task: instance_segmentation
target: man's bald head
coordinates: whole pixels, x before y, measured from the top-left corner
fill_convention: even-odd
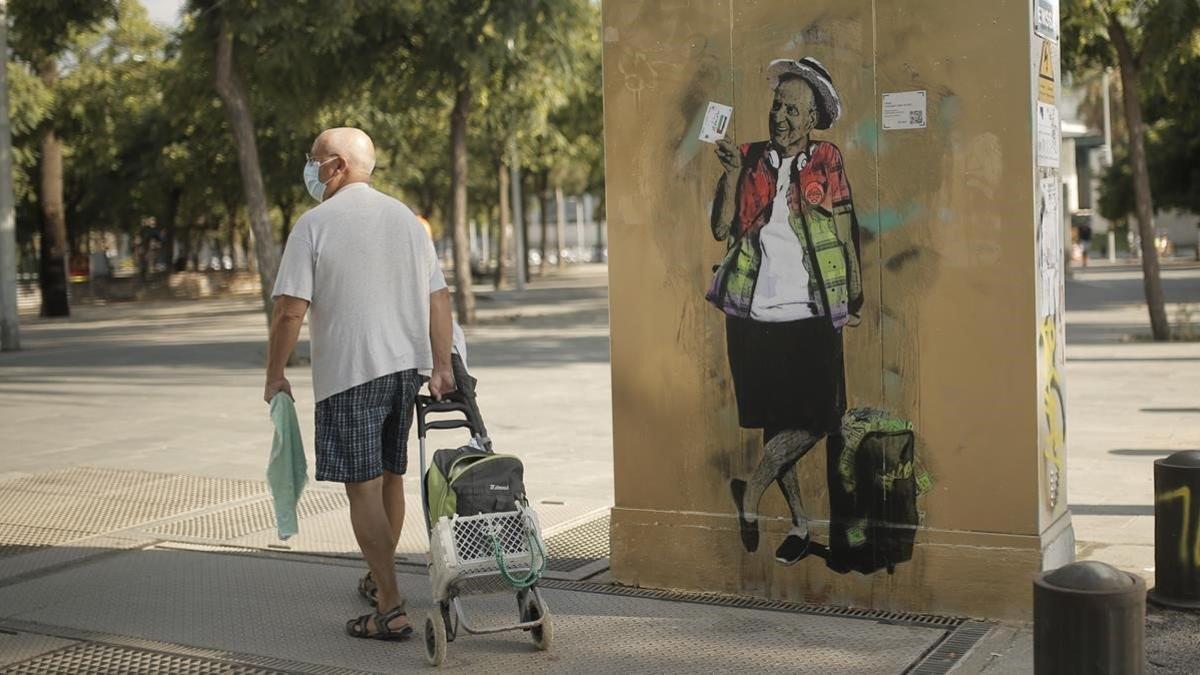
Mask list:
[[[336,155],[346,162],[348,172],[354,178],[364,179],[372,174],[376,162],[374,145],[369,136],[360,129],[348,127],[326,129],[316,139],[312,147],[311,156],[318,157]]]

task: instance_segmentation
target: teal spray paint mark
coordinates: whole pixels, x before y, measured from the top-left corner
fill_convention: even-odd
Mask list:
[[[676,151],[674,163],[676,170],[680,170],[692,161],[700,152],[703,146],[714,147],[700,141],[699,136],[707,108],[707,103],[693,117]]]
[[[850,146],[856,146],[865,147],[874,152],[882,153],[884,149],[884,139],[880,136],[878,125],[876,120],[873,116],[863,118],[853,129],[850,135],[849,142]]]
[[[936,115],[936,120],[939,127],[943,130],[949,130],[955,126],[961,114],[961,106],[959,100],[956,96],[947,94],[940,99]]]
[[[865,212],[860,221],[863,226],[876,235],[896,229],[904,225],[921,212],[921,207],[915,203],[910,203],[899,208],[891,207],[885,207],[873,212]]]

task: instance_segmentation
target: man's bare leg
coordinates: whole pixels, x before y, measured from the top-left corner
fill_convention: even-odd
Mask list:
[[[395,574],[394,559],[395,545],[383,495],[384,478],[380,477],[364,482],[344,484],[350,502],[351,518],[354,534],[370,570],[372,578],[378,587],[377,600],[377,611],[385,614],[402,603]],[[388,627],[393,630],[401,629],[407,622],[401,617],[394,620]],[[368,629],[373,632],[379,629],[372,622]]]
[[[384,505],[392,535],[392,544],[393,558],[401,536],[404,523],[406,505],[403,481],[404,476],[400,474],[395,474],[385,470],[383,477],[383,486],[382,493]]]

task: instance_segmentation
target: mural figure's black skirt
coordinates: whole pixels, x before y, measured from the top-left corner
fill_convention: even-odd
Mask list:
[[[740,427],[772,430],[796,429],[819,433],[838,431],[846,406],[842,336],[825,316],[790,322],[771,323],[726,316],[726,327],[728,355],[738,408]]]

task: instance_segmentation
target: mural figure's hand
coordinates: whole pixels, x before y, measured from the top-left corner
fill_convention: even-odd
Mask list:
[[[742,162],[741,154],[737,147],[728,139],[721,139],[716,142],[717,147],[716,152],[719,159],[724,168],[726,174],[736,175],[740,173]]]

